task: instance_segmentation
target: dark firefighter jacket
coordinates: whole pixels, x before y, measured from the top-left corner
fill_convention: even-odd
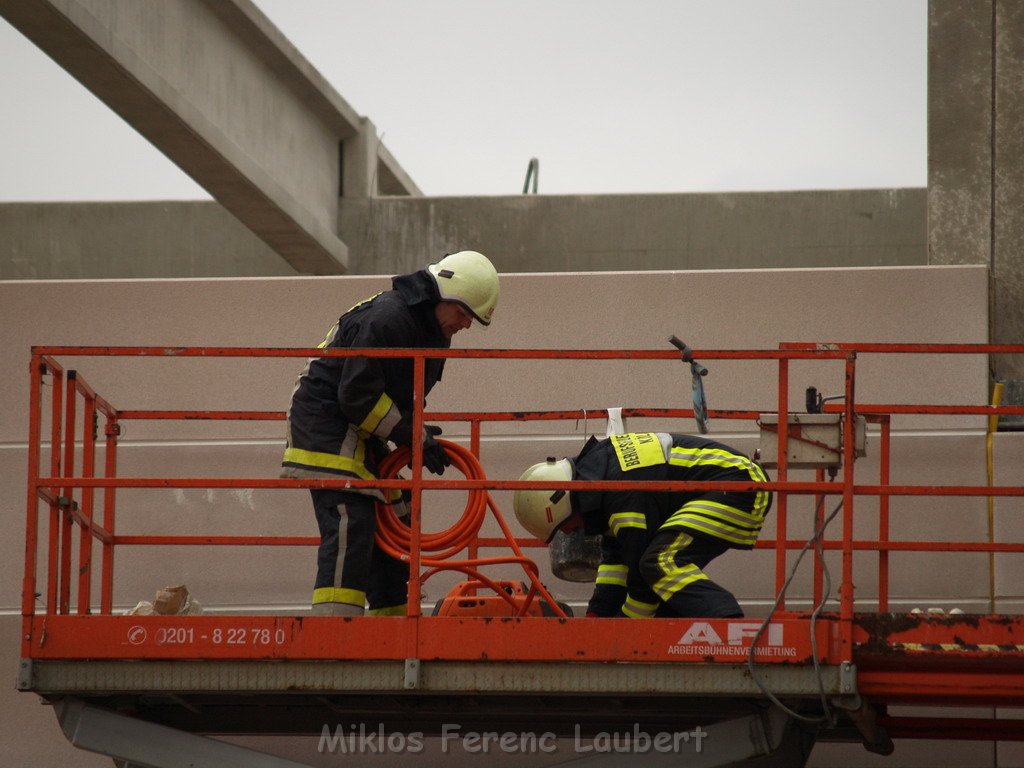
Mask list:
[[[413,385],[413,361],[408,358],[352,357],[311,359],[299,377],[293,393],[287,419],[287,445],[282,462],[284,477],[324,477],[351,476],[369,480],[377,477],[379,461],[387,453],[386,440],[401,445],[411,445]],[[328,333],[319,348],[450,348],[433,312],[440,299],[434,280],[424,269],[412,274],[393,277],[393,289],[369,298],[348,310]],[[425,367],[425,396],[442,377],[444,359],[427,360]]]
[[[645,491],[640,484],[646,481],[767,481],[761,467],[729,446],[704,438],[680,434],[654,433],[632,433],[601,440],[591,439],[574,462],[576,480],[638,481],[637,487],[624,491],[578,491],[571,493],[572,508],[582,516],[585,534],[602,536],[602,561],[588,612],[603,616],[618,615],[625,599],[644,604],[658,603],[658,597],[640,574],[639,563],[651,541],[661,529],[676,527],[721,539],[733,548],[752,549],[772,501],[769,491],[720,493],[704,491]]]

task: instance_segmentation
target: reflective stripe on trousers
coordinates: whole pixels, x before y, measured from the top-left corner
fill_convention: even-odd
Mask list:
[[[375,501],[366,495],[329,489],[310,489],[321,539],[318,551],[317,573],[312,603],[335,602],[360,606],[368,601],[371,614],[379,614],[388,609],[397,611],[407,601],[408,564],[392,558],[377,546],[374,540],[376,521]]]

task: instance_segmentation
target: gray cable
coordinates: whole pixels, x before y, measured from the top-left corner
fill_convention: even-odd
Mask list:
[[[753,638],[747,660],[748,667],[753,681],[767,698],[790,716],[801,721],[816,724],[827,723],[834,724],[835,720],[828,703],[818,659],[817,646],[814,630],[817,617],[827,601],[831,590],[831,579],[821,546],[821,538],[830,522],[834,519],[842,507],[841,501],[806,543],[801,550],[769,613]],[[824,713],[822,717],[810,717],[797,713],[782,703],[757,677],[754,666],[755,649],[759,640],[763,635],[788,589],[805,554],[813,545],[821,558],[826,584],[822,599],[812,612],[810,626],[811,634],[812,660],[818,680],[819,691]],[[824,503],[822,498],[815,511],[815,515],[820,511]]]

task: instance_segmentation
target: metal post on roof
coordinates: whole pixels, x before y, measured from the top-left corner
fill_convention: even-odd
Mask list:
[[[531,192],[536,195],[538,190],[539,168],[539,160],[536,158],[531,158],[529,162],[523,188],[523,194],[527,194]],[[532,177],[532,189],[530,191],[531,179]]]

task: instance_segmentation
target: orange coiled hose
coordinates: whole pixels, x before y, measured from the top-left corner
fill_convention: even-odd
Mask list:
[[[469,490],[469,496],[463,516],[447,529],[436,533],[420,532],[420,553],[436,553],[432,560],[445,560],[472,544],[478,535],[485,518],[488,500],[488,491],[481,489]],[[376,538],[378,545],[394,558],[407,559],[411,546],[411,533],[408,524],[399,518],[391,505],[377,504],[377,531]],[[484,478],[482,467],[476,457],[464,446],[445,440],[439,440],[451,459],[452,465],[471,481]],[[407,448],[400,448],[388,455],[381,464],[380,475],[383,480],[397,477],[402,468],[408,465],[411,459],[411,451]]]
[[[436,533],[420,532],[420,564],[428,569],[421,581],[442,570],[459,570],[488,587],[518,610],[521,615],[525,615],[535,595],[540,595],[551,607],[557,616],[567,618],[565,613],[541,582],[536,563],[524,555],[509,527],[487,491],[482,489],[470,489],[464,514],[451,527]],[[396,559],[409,561],[411,548],[411,532],[408,524],[397,516],[392,506],[378,502],[375,540],[380,548]],[[448,559],[472,545],[478,537],[488,508],[492,511],[514,554],[505,556],[455,561]],[[521,564],[532,585],[523,604],[519,605],[492,580],[478,570],[481,565]],[[439,440],[451,459],[452,465],[471,481],[485,479],[483,469],[475,455],[462,445],[445,440]],[[399,448],[388,455],[380,465],[380,479],[393,479],[411,460],[411,451],[407,448]]]

